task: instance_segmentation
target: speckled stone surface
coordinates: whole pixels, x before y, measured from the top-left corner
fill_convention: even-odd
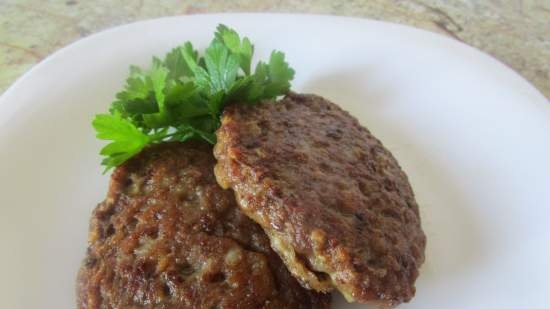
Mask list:
[[[220,12],[288,12],[317,13],[363,17],[405,24],[440,33],[474,46],[492,55],[517,71],[538,88],[546,97],[550,97],[550,0],[378,0],[284,0],[272,1],[250,0],[229,1],[213,0],[191,1],[161,0],[62,0],[0,0],[0,93],[28,69],[56,50],[80,38],[107,28],[135,21],[163,16]]]

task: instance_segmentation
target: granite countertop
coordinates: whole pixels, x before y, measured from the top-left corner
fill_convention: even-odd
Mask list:
[[[272,1],[252,0],[225,1],[215,0],[188,1],[166,0],[161,1],[145,0],[49,0],[1,0],[0,8],[0,94],[28,69],[56,50],[80,38],[110,27],[135,21],[163,16],[219,12],[298,12],[356,16],[405,24],[440,33],[481,49],[513,68],[538,88],[546,97],[550,97],[550,1],[546,0],[398,0],[285,0]]]

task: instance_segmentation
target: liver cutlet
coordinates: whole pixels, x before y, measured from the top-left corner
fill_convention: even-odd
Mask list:
[[[334,104],[318,96],[291,93],[279,102],[266,102],[251,106],[235,104],[227,107],[223,114],[221,127],[217,131],[218,142],[213,153],[218,161],[215,171],[218,182],[225,188],[233,188],[240,207],[250,218],[259,223],[270,238],[272,247],[277,251],[289,269],[306,287],[325,292],[335,287],[343,293],[347,300],[389,307],[411,300],[415,292],[414,284],[424,257],[426,239],[421,227],[418,207],[406,175],[390,152],[352,116]]]
[[[91,219],[88,252],[79,272],[77,285],[78,309],[197,308],[329,308],[330,296],[306,290],[291,276],[276,253],[271,250],[268,238],[259,226],[243,214],[236,205],[233,193],[219,188],[213,173],[214,160],[211,146],[197,142],[159,144],[149,147],[114,171],[107,197],[94,211]]]

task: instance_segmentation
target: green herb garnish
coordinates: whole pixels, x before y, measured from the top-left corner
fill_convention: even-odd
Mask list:
[[[214,38],[201,56],[189,41],[171,50],[162,60],[153,56],[152,66],[148,71],[132,65],[124,90],[118,93],[107,114],[96,115],[92,123],[98,138],[111,141],[99,152],[104,158],[102,162],[106,171],[121,164],[139,152],[148,144],[170,141],[184,141],[191,138],[202,139],[212,144],[216,143],[215,130],[220,126],[220,117],[224,107],[230,103],[253,104],[265,99],[272,99],[289,91],[290,83],[294,76],[294,71],[285,60],[283,52],[273,51],[268,62],[259,61],[252,74],[252,59],[254,47],[247,37],[241,39],[235,31],[223,25],[218,25]]]

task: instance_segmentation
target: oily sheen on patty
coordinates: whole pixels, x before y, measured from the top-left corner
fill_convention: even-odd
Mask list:
[[[195,308],[329,308],[329,296],[306,290],[291,276],[275,252],[271,250],[268,239],[260,227],[239,211],[232,192],[221,189],[214,178],[213,169],[215,163],[211,146],[197,142],[159,144],[149,147],[114,171],[107,197],[94,211],[90,223],[89,246],[78,276],[78,309],[122,309],[153,308],[160,309]]]
[[[406,176],[391,153],[366,129],[360,125],[356,119],[333,103],[314,95],[300,95],[291,93],[279,102],[266,102],[252,106],[232,104],[224,110],[221,127],[217,131],[218,142],[213,153],[218,161],[215,171],[218,182],[225,188],[232,188],[243,212],[262,226],[270,238],[272,245],[295,277],[306,287],[321,291],[330,291],[334,285],[348,300],[388,307],[411,300],[415,292],[414,283],[418,275],[418,269],[423,262],[426,239],[421,227],[417,203]]]

